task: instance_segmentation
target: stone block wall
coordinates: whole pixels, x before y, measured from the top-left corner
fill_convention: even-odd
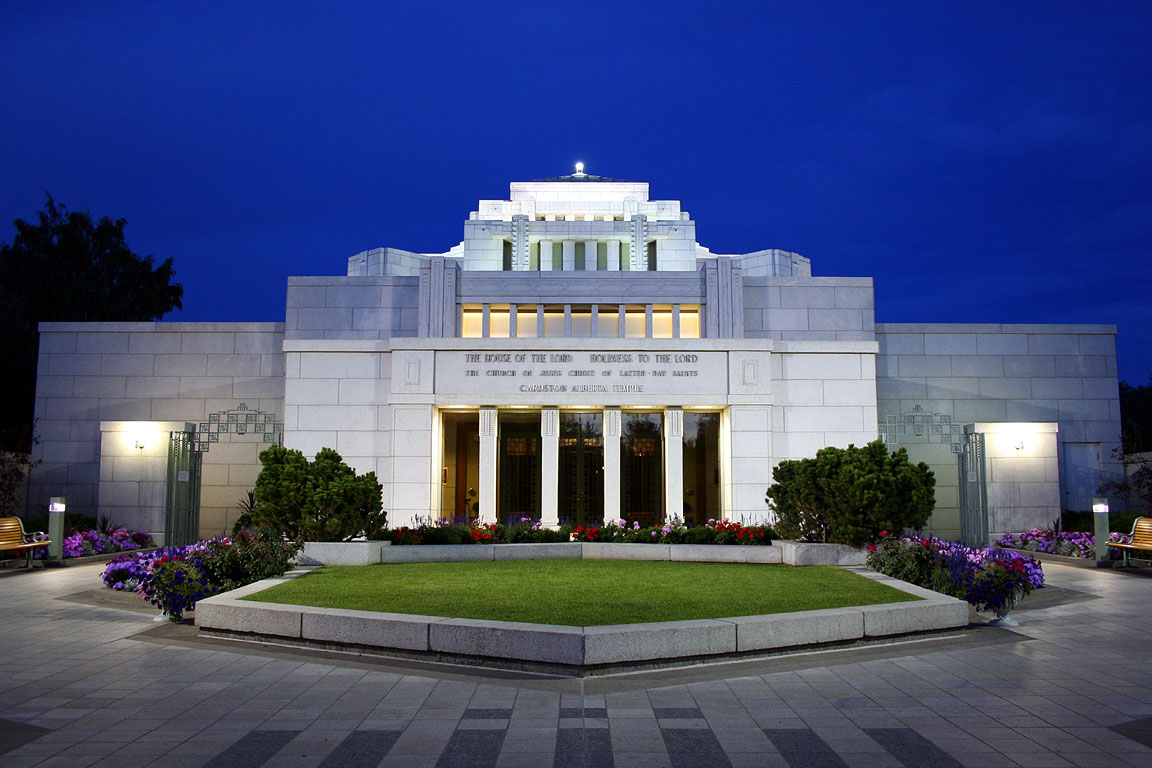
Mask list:
[[[288,282],[285,333],[286,339],[381,339],[400,336],[415,336],[418,329],[419,278],[403,276],[333,277],[290,277]]]
[[[876,439],[877,404],[875,383],[876,345],[872,342],[841,343],[821,342],[790,342],[772,356],[774,400],[772,413],[773,461],[813,457],[819,449],[827,446],[846,447],[850,444],[861,445]]]
[[[101,422],[207,422],[210,414],[231,412],[243,403],[248,410],[274,414],[277,422],[282,421],[284,361],[282,350],[284,327],[281,323],[203,323],[144,322],[138,323],[41,323],[36,402],[37,431],[40,440],[33,457],[41,461],[30,477],[29,507],[34,512],[52,496],[66,496],[69,511],[94,516],[107,505],[100,497]],[[218,533],[236,519],[236,502],[252,487],[258,467],[259,437],[223,434],[204,456],[201,529],[206,535]],[[131,514],[121,498],[112,506],[125,515]]]
[[[892,445],[905,445],[911,457],[931,465],[937,477],[937,506],[933,532],[951,537],[959,534],[957,458],[952,446],[962,425],[979,422],[1040,422],[1057,424],[1061,507],[1082,508],[1096,479],[1107,480],[1120,476],[1124,470],[1111,454],[1119,446],[1120,422],[1114,325],[914,324],[876,324],[880,353],[877,359],[877,395],[882,437],[886,422],[905,426],[905,435],[887,437]],[[1099,468],[1069,485],[1068,461],[1084,448],[1098,448]],[[924,421],[924,434],[915,434],[917,416]],[[953,433],[948,440],[934,430]]]
[[[766,338],[780,340],[817,340],[870,341],[875,338],[873,282],[870,278],[765,277],[745,274],[743,280],[744,338]]]

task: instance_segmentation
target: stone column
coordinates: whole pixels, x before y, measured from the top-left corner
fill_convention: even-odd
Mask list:
[[[539,243],[539,267],[540,271],[552,271],[553,267],[552,257],[553,247],[553,241],[549,240],[541,240]]]
[[[665,408],[664,414],[665,500],[665,521],[683,517],[683,409],[678,407]]]
[[[544,407],[541,412],[541,486],[542,490],[541,509],[541,523],[544,528],[558,528],[558,459],[559,437],[559,413],[557,407]]]
[[[598,241],[585,241],[584,245],[585,251],[585,271],[596,271],[598,258]]]
[[[607,243],[607,258],[606,271],[620,271],[620,242],[617,240],[609,240]]]
[[[603,471],[604,495],[604,520],[620,519],[621,515],[621,434],[622,416],[620,407],[606,407],[603,412],[602,430],[604,466]]]
[[[484,407],[479,410],[479,431],[480,445],[479,468],[479,518],[481,522],[496,522],[497,478],[498,424],[498,416],[496,407]]]
[[[575,240],[562,240],[562,267],[564,271],[574,271],[575,267]]]

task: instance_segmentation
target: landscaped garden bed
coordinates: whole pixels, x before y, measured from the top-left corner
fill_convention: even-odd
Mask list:
[[[924,538],[890,535],[885,530],[880,545],[869,545],[868,566],[879,572],[945,594],[964,599],[979,610],[993,613],[999,618],[1005,617],[1020,599],[1045,582],[1042,568],[1035,559],[1003,549],[973,548],[961,542],[944,541],[933,537]]]
[[[293,579],[247,599],[268,602],[384,612],[578,626],[669,621],[803,611],[910,600],[907,594],[836,567],[795,568],[779,565],[612,560],[550,559],[328,567]]]
[[[1094,561],[1098,558],[1094,533],[1086,532],[1069,532],[1046,528],[1034,528],[1019,534],[1004,534],[997,543],[999,547],[1026,552],[1041,559],[1074,564],[1071,560]],[[1111,532],[1108,538],[1108,542],[1130,544],[1133,536],[1120,532]],[[1123,559],[1120,550],[1110,548],[1106,559],[1113,560]]]
[[[407,606],[418,613],[267,602],[254,596],[272,587],[290,588],[293,582],[314,580],[330,569],[261,582],[202,600],[195,621],[204,634],[362,653],[586,676],[612,670],[727,659],[779,651],[964,627],[968,621],[968,606],[963,602],[862,569],[853,574],[839,569],[795,569],[769,565],[713,566],[743,570],[756,582],[770,581],[757,599],[778,600],[775,613],[748,614],[770,604],[739,599],[703,612],[716,617],[640,622],[641,610],[687,604],[676,591],[684,588],[706,607],[725,591],[743,588],[700,572],[690,581],[673,575],[674,569],[693,564],[652,562],[640,563],[564,560],[560,566],[588,567],[590,573],[618,567],[651,569],[655,581],[646,585],[618,572],[603,584],[589,584],[587,579],[568,580],[562,599],[540,593],[541,578],[530,578],[518,584],[495,584],[479,578],[464,578],[473,599],[444,587],[438,570],[434,587]],[[500,612],[540,609],[544,603],[566,604],[589,611],[584,617],[525,613],[523,618],[593,622],[595,614],[621,604],[623,613],[601,613],[600,621],[624,620],[628,623],[576,625],[461,617],[460,604],[484,605],[505,594],[510,597]],[[839,574],[831,579],[848,578],[858,596],[872,591],[861,583],[869,580],[906,594],[895,601],[800,610],[828,599],[829,585],[817,574],[821,571]],[[436,568],[525,567],[539,575],[541,562],[439,563]],[[359,573],[376,578],[414,566],[385,565],[333,570]],[[446,599],[449,616],[432,615],[425,598]],[[819,583],[810,591],[803,586],[810,572]],[[773,582],[777,570],[796,583]],[[374,602],[375,607],[402,607],[399,603]],[[361,590],[356,585],[345,590],[350,598]],[[734,610],[733,615],[715,616],[721,610]],[[378,596],[390,600],[387,589]],[[844,591],[837,580],[834,591]]]

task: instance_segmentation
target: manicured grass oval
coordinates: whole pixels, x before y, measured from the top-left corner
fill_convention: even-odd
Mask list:
[[[328,566],[244,599],[260,601],[348,609],[562,625],[587,626],[743,616],[917,600],[900,591],[836,567],[794,567],[782,565],[621,561],[573,559],[446,563],[384,564],[368,566]]]

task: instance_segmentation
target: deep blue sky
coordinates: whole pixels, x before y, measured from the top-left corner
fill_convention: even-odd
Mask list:
[[[126,219],[129,244],[139,253],[172,258],[186,297],[176,320],[282,320],[286,276],[343,274],[348,255],[378,245],[438,253],[457,243],[477,198],[506,198],[508,182],[566,173],[581,159],[592,173],[650,182],[653,199],[679,199],[698,222],[699,241],[720,254],[778,247],[808,255],[818,276],[875,276],[878,321],[1117,323],[1121,379],[1145,384],[1152,362],[1152,2],[674,3],[139,3],[7,3],[0,38],[3,162],[0,240],[12,241],[11,219],[35,217],[46,190],[70,208]]]

